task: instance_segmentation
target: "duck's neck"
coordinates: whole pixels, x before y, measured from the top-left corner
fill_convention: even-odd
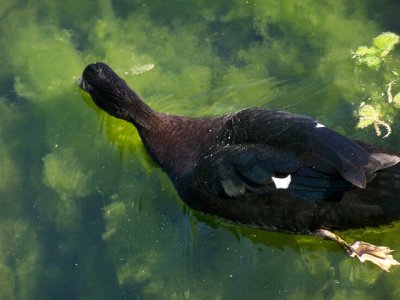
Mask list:
[[[174,116],[163,114],[156,114],[157,122],[157,126],[145,127],[138,127],[139,133],[146,148],[154,161],[162,167],[173,180],[178,176],[182,176],[191,171],[194,167],[198,160],[205,156],[212,146],[216,144],[216,141],[223,122],[218,122],[216,118],[204,119],[195,119],[178,116]]]
[[[125,96],[129,99],[128,105],[127,103],[123,108],[118,111],[117,116],[118,117],[132,123],[139,130],[143,128],[148,129],[156,127],[159,121],[159,114],[153,110],[146,104],[139,97],[134,91],[130,90],[129,95]]]
[[[220,118],[196,119],[179,116],[175,116],[156,112],[143,102],[134,91],[129,90],[129,94],[124,96],[129,100],[122,110],[120,110],[117,117],[124,119],[132,123],[137,129],[147,150],[155,162],[161,166],[168,174],[172,179],[176,176],[182,176],[191,170],[200,158],[205,155],[211,146],[215,144],[219,133],[224,123]]]

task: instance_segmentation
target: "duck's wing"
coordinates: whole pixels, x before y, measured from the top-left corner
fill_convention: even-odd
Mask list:
[[[224,134],[224,139],[231,142],[211,153],[198,162],[193,174],[197,184],[204,184],[209,191],[220,196],[238,197],[246,193],[255,193],[265,195],[271,194],[278,189],[285,189],[291,192],[294,196],[316,201],[325,200],[339,200],[342,192],[356,187],[364,188],[368,181],[372,180],[376,171],[394,165],[400,160],[398,156],[381,153],[371,153],[371,149],[363,145],[350,140],[324,127],[313,119],[305,116],[288,114],[283,112],[260,110],[248,110],[237,113],[227,124]]]
[[[249,144],[247,145],[236,145],[226,146],[211,154],[201,160],[196,167],[194,171],[194,177],[197,185],[204,184],[206,189],[210,192],[219,196],[239,197],[247,193],[254,193],[262,195],[269,195],[275,192],[279,189],[290,191],[294,196],[315,201],[334,199],[336,195],[340,194],[345,190],[351,189],[353,185],[338,174],[327,174],[308,166],[304,166],[301,160],[294,152],[269,146],[256,144]]]
[[[398,155],[388,153],[381,149],[377,149],[368,144],[355,142],[327,128],[312,118],[304,115],[291,114],[287,112],[261,109],[249,109],[238,112],[227,123],[224,131],[225,139],[232,140],[232,144],[262,144],[274,147],[279,150],[284,149],[297,155],[301,163],[323,173],[332,174],[338,174],[355,186],[361,188],[365,188],[368,181],[372,180],[377,170],[386,168],[398,163],[400,159]]]

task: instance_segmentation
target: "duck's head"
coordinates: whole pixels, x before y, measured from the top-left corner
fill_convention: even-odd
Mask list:
[[[127,85],[125,81],[121,78],[105,63],[98,62],[88,65],[84,70],[82,76],[78,81],[79,86],[90,94],[96,105],[111,115],[120,118],[126,118],[128,112],[138,97]]]

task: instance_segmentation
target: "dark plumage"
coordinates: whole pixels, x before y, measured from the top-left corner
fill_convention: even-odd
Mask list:
[[[96,63],[87,66],[80,81],[80,86],[89,93],[97,106],[114,116],[132,123],[137,129],[148,152],[154,160],[169,176],[182,199],[192,208],[236,222],[271,229],[301,233],[321,233],[320,229],[343,229],[386,224],[400,217],[400,201],[398,197],[400,190],[400,155],[364,142],[353,141],[325,127],[312,118],[287,112],[253,108],[214,118],[192,118],[165,114],[152,111],[128,85],[104,63]]]

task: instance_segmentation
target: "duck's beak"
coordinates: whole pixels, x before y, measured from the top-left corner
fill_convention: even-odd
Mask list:
[[[82,89],[87,92],[89,92],[90,88],[90,87],[82,77],[80,77],[77,82],[78,86]]]

